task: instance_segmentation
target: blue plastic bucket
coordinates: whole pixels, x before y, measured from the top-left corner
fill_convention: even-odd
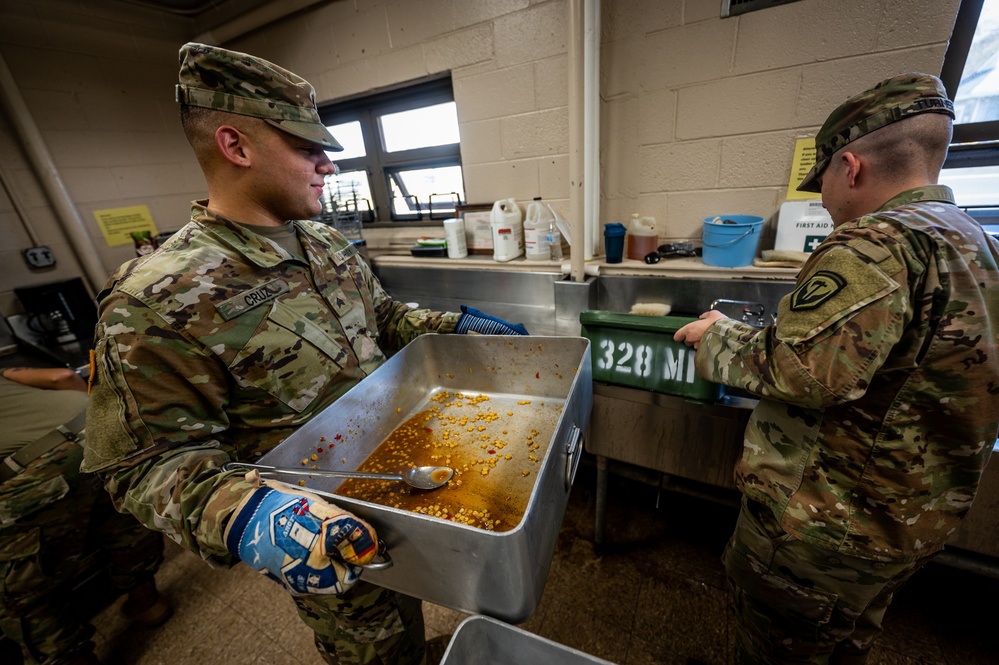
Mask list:
[[[762,217],[750,215],[722,215],[704,219],[702,257],[703,264],[722,267],[737,267],[751,265],[755,256],[764,221]]]

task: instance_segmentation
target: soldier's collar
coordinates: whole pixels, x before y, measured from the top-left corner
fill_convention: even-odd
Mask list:
[[[193,202],[192,207],[192,220],[201,224],[222,242],[228,245],[254,264],[264,268],[272,267],[289,260],[285,253],[279,252],[271,241],[228,218],[209,211],[207,207],[207,200]]]
[[[893,197],[880,207],[876,212],[881,212],[893,209],[911,203],[927,201],[937,201],[956,204],[953,192],[950,187],[943,185],[935,184],[933,185],[926,185],[910,189],[902,192]]]

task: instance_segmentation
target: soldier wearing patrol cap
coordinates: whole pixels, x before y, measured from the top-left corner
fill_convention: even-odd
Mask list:
[[[999,430],[999,245],[956,205],[950,188],[936,184],[952,133],[953,107],[937,77],[915,73],[892,77],[847,100],[832,112],[816,136],[817,162],[798,189],[820,192],[835,228],[801,269],[795,290],[780,301],[775,323],[760,331],[712,310],[676,333],[675,338],[697,348],[695,363],[702,378],[741,388],[761,398],[746,429],[744,453],[734,472],[744,505],[723,558],[738,624],[737,663],[865,662],[894,592],[945,544],[969,509]]]
[[[229,461],[256,461],[382,364],[387,355],[423,333],[528,334],[525,329],[463,306],[461,313],[415,310],[390,298],[351,243],[334,229],[310,220],[318,215],[325,179],[336,171],[326,152],[342,148],[319,119],[312,85],[291,72],[254,56],[202,44],[182,46],[177,94],[183,127],[206,178],[209,198],[193,203],[190,222],[155,252],[122,265],[101,294],[87,426],[89,441],[82,468],[102,476],[117,507],[214,563],[229,565],[241,560],[289,590],[303,619],[315,632],[319,652],[329,663],[420,663],[425,653],[421,601],[360,581],[361,567],[375,556],[378,542],[373,526],[300,488],[221,468]]]

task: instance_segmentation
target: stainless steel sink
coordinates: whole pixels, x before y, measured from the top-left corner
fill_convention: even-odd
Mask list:
[[[750,279],[701,279],[661,276],[601,276],[583,283],[570,283],[559,273],[444,268],[438,269],[397,265],[379,266],[376,261],[375,270],[385,289],[396,299],[436,310],[455,311],[465,304],[512,322],[524,323],[532,334],[577,336],[580,330],[578,319],[580,311],[594,309],[627,313],[636,302],[664,303],[671,306],[673,315],[698,316],[718,300],[718,310],[731,317],[745,320],[752,325],[770,323],[781,298],[793,289],[793,281]]]
[[[780,299],[794,288],[794,282],[788,281],[739,279],[703,279],[659,277],[615,276],[601,276],[597,281],[597,300],[601,310],[628,311],[635,302],[670,304],[672,316],[698,316],[715,304],[717,309],[730,317],[743,320],[751,325],[771,323]]]

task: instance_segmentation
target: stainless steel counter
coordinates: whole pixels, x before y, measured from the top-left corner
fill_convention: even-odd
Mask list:
[[[715,404],[709,405],[688,402],[682,398],[643,390],[595,383],[589,436],[586,440],[586,450],[596,456],[597,468],[595,539],[597,546],[603,543],[607,496],[609,461],[614,460],[659,472],[661,481],[676,487],[672,479],[682,479],[688,492],[691,486],[704,488],[696,493],[721,501],[736,494],[732,471],[742,450],[745,427],[756,400],[736,397],[725,397]]]
[[[460,311],[460,305],[466,305],[511,322],[522,323],[533,334],[548,336],[564,336],[579,335],[578,314],[574,333],[571,326],[558,326],[555,314],[555,283],[563,279],[561,272],[487,271],[465,268],[434,269],[416,265],[385,265],[376,260],[375,271],[384,288],[397,300],[440,311]]]
[[[611,274],[592,277],[581,283],[568,281],[557,264],[539,263],[531,270],[525,270],[523,262],[516,266],[479,259],[472,263],[444,259],[404,261],[404,257],[379,257],[373,263],[375,272],[386,289],[395,299],[436,310],[457,311],[463,303],[509,321],[523,323],[533,335],[579,335],[579,313],[590,308],[627,313],[635,303],[659,303],[669,305],[674,313],[698,316],[718,300],[717,308],[735,319],[744,317],[742,302],[758,305],[763,317],[747,319],[751,324],[768,323],[781,297],[793,288],[791,278],[777,279],[768,272],[766,278],[752,279],[736,272],[726,278],[717,277],[715,272],[705,272],[693,279],[687,271],[634,274]],[[481,270],[477,263],[485,263],[491,269]]]

